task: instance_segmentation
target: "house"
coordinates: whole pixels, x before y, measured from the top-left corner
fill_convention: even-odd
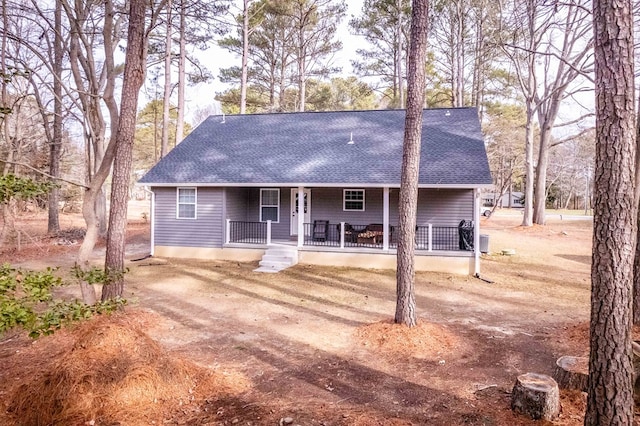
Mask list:
[[[501,195],[500,192],[490,192],[482,194],[482,200],[483,206],[488,207],[492,207],[496,205],[501,208],[522,208],[524,205],[524,193],[517,191],[508,191]]]
[[[248,261],[266,259],[265,250],[289,248],[300,263],[327,265],[395,268],[400,178],[405,110],[377,110],[371,111],[311,112],[221,116],[210,116],[139,181],[152,191],[151,237],[153,255],[163,257],[184,257]],[[492,181],[477,112],[474,108],[424,109],[416,236],[416,269],[469,274],[479,273],[479,225],[480,189],[491,187]]]

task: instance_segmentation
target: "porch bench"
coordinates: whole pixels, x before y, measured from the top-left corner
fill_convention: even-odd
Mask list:
[[[384,228],[382,224],[368,224],[364,231],[358,234],[357,242],[360,244],[381,244],[383,241],[383,230]]]
[[[382,237],[383,237],[381,232],[371,231],[368,231],[358,234],[357,241],[358,244],[378,244],[382,242]]]

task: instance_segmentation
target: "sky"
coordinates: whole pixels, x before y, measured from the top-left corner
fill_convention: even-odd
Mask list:
[[[217,103],[214,99],[217,93],[229,88],[218,80],[219,70],[240,63],[240,58],[217,46],[217,40],[212,39],[207,50],[201,52],[197,55],[199,60],[210,70],[215,77],[214,82],[204,83],[186,87],[186,120],[191,123],[196,110]],[[363,0],[345,0],[348,9],[339,29],[337,37],[343,44],[343,49],[334,56],[334,64],[342,68],[343,75],[352,75],[351,59],[354,58],[358,43],[358,37],[349,33],[348,23],[351,18],[360,14],[362,8]],[[146,103],[153,99],[155,90],[151,86],[147,78],[143,92],[142,102]],[[233,0],[237,7],[241,6],[241,1]],[[177,82],[177,75],[171,78]]]
[[[220,103],[214,99],[217,93],[222,92],[231,86],[220,83],[218,77],[220,69],[240,64],[240,58],[217,46],[217,38],[210,41],[208,49],[198,53],[198,58],[211,72],[214,77],[213,81],[206,83],[201,83],[194,86],[186,86],[186,121],[194,124],[194,113],[199,109],[203,109]],[[334,55],[333,64],[342,68],[342,76],[352,75],[351,60],[356,57],[356,50],[364,41],[361,37],[350,34],[348,23],[351,18],[361,14],[363,0],[344,0],[348,8],[344,18],[339,28],[337,38],[343,42],[343,49]],[[583,114],[587,111],[593,111],[593,93],[582,93],[573,103],[574,107],[568,108],[562,108],[558,122],[570,121]],[[140,102],[140,108],[153,99],[155,90],[149,83],[150,69]],[[559,129],[555,133],[572,133],[575,129]],[[235,7],[240,10],[243,0],[234,0]],[[177,75],[173,74],[172,81],[177,82]],[[175,92],[172,101],[176,103]],[[163,89],[159,89],[161,98]],[[221,113],[219,107],[216,112]],[[160,72],[162,75],[162,64]]]

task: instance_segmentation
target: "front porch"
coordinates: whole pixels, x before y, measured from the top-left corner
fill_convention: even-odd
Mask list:
[[[297,262],[303,264],[337,267],[354,267],[376,269],[396,269],[397,240],[397,226],[390,226],[388,231],[370,229],[380,229],[377,224],[361,225],[342,223],[324,223],[326,234],[314,232],[314,223],[304,223],[301,229],[305,230],[301,235],[290,238],[273,237],[272,221],[259,222],[233,221],[227,218],[224,243],[221,248],[205,247],[199,248],[193,247],[155,246],[156,254],[161,257],[181,257],[260,262],[269,251],[284,246],[295,250],[297,254]],[[416,227],[415,271],[428,271],[455,274],[472,275],[478,273],[479,269],[477,251],[473,249],[473,229],[457,227],[428,225]]]
[[[303,223],[303,234],[288,240],[272,238],[272,221],[259,222],[233,221],[226,219],[225,247],[264,247],[274,244],[296,245],[300,249],[305,249],[315,251],[358,251],[371,253],[379,251],[388,252],[397,248],[397,226],[390,226],[386,232],[382,224],[350,224],[345,222],[333,223],[326,221],[310,223]],[[473,225],[466,221],[462,221],[458,227],[446,226],[416,226],[416,249],[423,254],[435,252],[453,252],[459,256],[472,255],[474,244]]]

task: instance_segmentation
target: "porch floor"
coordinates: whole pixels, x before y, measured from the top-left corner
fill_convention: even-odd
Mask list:
[[[300,251],[330,252],[355,253],[395,254],[397,254],[396,247],[383,250],[381,244],[376,246],[346,246],[342,248],[334,246],[312,245],[306,245],[297,248]],[[283,239],[273,239],[270,245],[245,242],[240,241],[232,243],[225,244],[224,247],[241,248],[252,248],[265,249],[272,246],[278,246],[297,247],[297,240]],[[470,257],[474,256],[474,251],[440,250],[435,250],[429,251],[423,247],[416,247],[416,254],[421,256]]]

